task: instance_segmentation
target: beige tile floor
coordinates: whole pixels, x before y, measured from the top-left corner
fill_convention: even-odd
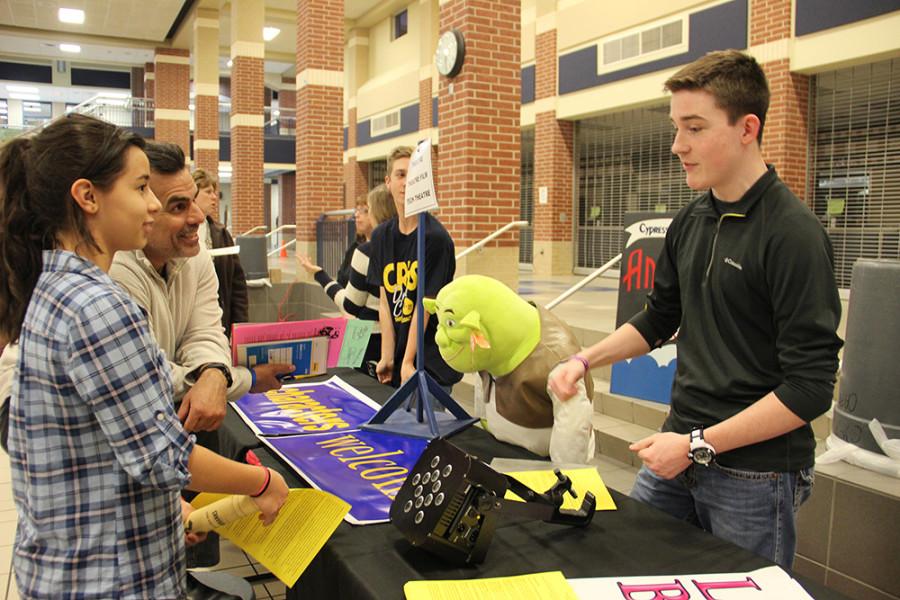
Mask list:
[[[610,332],[614,326],[616,298],[615,281],[598,279],[557,307],[553,312],[572,326]],[[15,534],[16,514],[12,499],[9,461],[4,453],[0,459],[0,600],[5,592],[9,576],[12,547]],[[563,276],[548,278],[536,278],[528,273],[521,273],[519,294],[528,299],[544,306],[582,278],[578,276]],[[267,572],[264,567],[226,540],[221,540],[221,562],[212,570],[220,570],[244,577]],[[607,457],[598,456],[593,461],[607,486],[627,494],[633,485],[636,469],[629,465]],[[273,578],[253,587],[259,600],[277,600],[285,597],[285,586]],[[8,599],[14,600],[19,598],[12,578]]]

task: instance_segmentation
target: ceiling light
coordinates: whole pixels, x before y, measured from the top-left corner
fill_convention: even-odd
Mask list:
[[[38,101],[40,100],[40,96],[36,94],[28,94],[14,93],[10,93],[9,98],[13,99]]]
[[[280,29],[275,27],[263,27],[263,39],[268,42],[276,38],[280,33]]]
[[[233,60],[231,59],[229,59],[226,64],[226,65],[228,68],[232,68],[233,66]]]
[[[40,90],[36,87],[32,86],[27,86],[10,84],[6,86],[7,90],[11,92],[17,92],[31,94],[38,94]]]
[[[61,43],[59,45],[59,49],[64,52],[73,53],[80,53],[81,49],[80,45],[75,44],[71,44]]]
[[[83,24],[85,20],[85,15],[84,11],[80,9],[64,8],[60,8],[58,12],[58,17],[61,22],[75,24]]]

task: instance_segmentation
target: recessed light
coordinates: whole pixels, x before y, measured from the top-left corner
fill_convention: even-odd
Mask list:
[[[61,22],[73,24],[83,24],[85,20],[85,15],[84,11],[80,9],[64,8],[60,8],[58,12],[58,17]]]
[[[61,43],[59,45],[59,49],[64,52],[73,53],[80,53],[81,49],[80,45],[75,44],[71,44]]]
[[[9,98],[13,99],[35,101],[39,101],[41,97],[37,94],[9,93]]]
[[[263,37],[266,42],[270,41],[276,38],[280,33],[280,29],[275,27],[263,27]]]
[[[17,92],[29,94],[39,94],[39,88],[32,86],[27,86],[11,84],[6,86],[7,90],[11,92]]]

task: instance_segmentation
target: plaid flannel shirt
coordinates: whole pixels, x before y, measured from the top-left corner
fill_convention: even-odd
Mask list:
[[[31,598],[182,598],[185,594],[184,536],[178,492],[191,480],[186,464],[195,440],[184,431],[173,410],[172,384],[166,360],[151,336],[144,314],[122,289],[92,263],[68,251],[44,251],[43,267],[27,311],[20,337],[20,352],[12,389],[9,444],[14,500],[19,515],[14,552],[14,567],[21,596]]]

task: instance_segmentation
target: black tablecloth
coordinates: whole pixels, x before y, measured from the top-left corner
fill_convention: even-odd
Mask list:
[[[771,565],[769,561],[610,489],[619,510],[597,513],[589,527],[579,528],[501,517],[483,564],[463,568],[452,566],[425,552],[411,547],[392,524],[357,527],[342,523],[293,588],[288,592],[287,598],[368,599],[403,599],[403,584],[410,580],[463,579],[519,575],[528,573],[561,570],[567,578],[612,576],[661,575],[726,572],[743,572]],[[251,447],[264,464],[281,472],[291,487],[308,487],[283,461],[261,445],[239,418],[231,413],[223,426],[223,449],[238,457]],[[538,459],[526,450],[499,442],[481,429],[470,428],[450,438],[451,442],[488,463],[496,457]],[[385,402],[392,390],[355,371],[339,369],[338,374],[346,381],[378,402]],[[816,583],[797,577],[815,599],[840,600],[842,596]]]

